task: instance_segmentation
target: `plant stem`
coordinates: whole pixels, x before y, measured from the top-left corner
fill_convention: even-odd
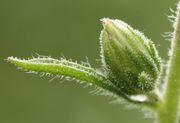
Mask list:
[[[167,73],[167,80],[166,78],[167,85],[165,89],[164,95],[163,96],[162,101],[163,102],[159,103],[158,113],[157,111],[158,117],[158,123],[178,123],[179,118],[178,117],[178,111],[180,99],[180,2],[177,7],[177,16],[174,25],[174,30],[172,42],[172,46],[168,68]]]

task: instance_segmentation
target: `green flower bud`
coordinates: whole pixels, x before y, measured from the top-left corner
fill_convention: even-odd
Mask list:
[[[103,65],[106,69],[108,77],[114,85],[121,89],[124,93],[129,94],[127,95],[142,94],[147,93],[155,89],[156,85],[156,83],[160,75],[161,71],[161,64],[160,59],[153,43],[141,33],[138,31],[134,29],[124,22],[120,20],[113,20],[105,18],[106,19],[102,19],[104,29],[102,30],[100,40],[101,38],[101,51],[102,61]]]

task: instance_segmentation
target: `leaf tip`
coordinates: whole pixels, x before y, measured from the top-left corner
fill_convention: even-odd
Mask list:
[[[11,57],[6,57],[8,58],[4,59],[7,63],[12,63],[13,60],[14,62],[14,57],[13,56],[9,56]]]

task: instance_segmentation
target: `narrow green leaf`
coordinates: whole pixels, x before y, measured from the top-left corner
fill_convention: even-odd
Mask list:
[[[19,68],[25,71],[30,71],[34,72],[51,74],[56,75],[60,75],[69,77],[74,78],[83,82],[85,82],[89,84],[90,85],[94,85],[107,92],[116,95],[114,96],[122,97],[128,101],[131,102],[138,104],[143,104],[152,105],[152,102],[149,102],[149,100],[145,100],[143,101],[139,100],[135,100],[130,97],[124,93],[118,88],[100,72],[90,67],[79,64],[78,63],[69,61],[65,59],[62,59],[60,60],[47,57],[38,58],[34,58],[25,60],[26,59],[20,59],[12,57],[8,57],[7,60],[9,63],[13,64]]]
[[[88,67],[75,63],[69,61],[64,59],[60,60],[49,58],[35,58],[26,60],[22,60],[17,58],[11,57],[10,57],[6,60],[9,62],[22,69],[26,71],[31,71],[49,73],[55,75],[59,75],[68,76],[79,80],[88,82],[88,83],[96,85],[101,87],[106,79],[102,74],[98,73],[95,69]]]

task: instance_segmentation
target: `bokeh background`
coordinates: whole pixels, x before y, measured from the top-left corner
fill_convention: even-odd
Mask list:
[[[94,95],[89,93],[94,88],[81,88],[84,86],[73,82],[61,81],[57,79],[51,82],[50,83],[50,78],[29,74],[19,71],[14,67],[3,60],[9,56],[15,56],[23,58],[31,57],[37,53],[43,55],[51,56],[55,58],[58,58],[63,55],[67,58],[71,58],[78,61],[86,61],[86,55],[89,59],[89,62],[95,67],[99,67],[99,35],[102,28],[100,21],[101,18],[106,17],[121,19],[143,32],[154,41],[163,59],[167,59],[167,52],[170,43],[161,36],[165,32],[172,31],[171,25],[166,16],[170,13],[169,8],[175,9],[176,0],[0,0],[0,82],[0,122],[3,123],[153,123],[152,119],[147,119],[142,112],[136,109],[130,109],[125,107],[124,105],[111,103],[112,99],[107,97]]]

